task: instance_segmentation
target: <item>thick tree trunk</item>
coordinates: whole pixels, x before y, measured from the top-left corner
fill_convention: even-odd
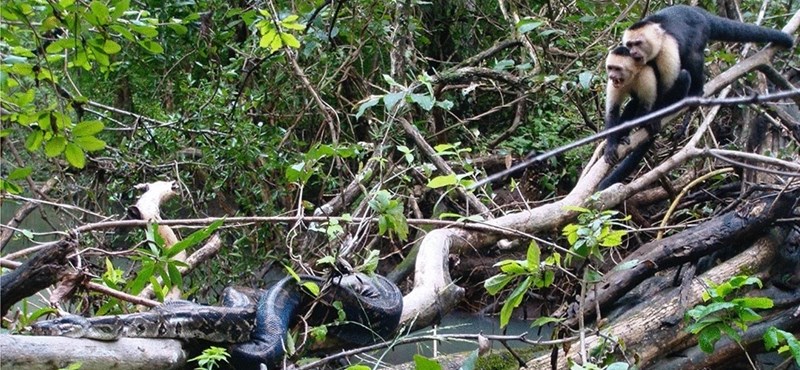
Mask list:
[[[29,296],[58,282],[68,263],[66,258],[70,252],[75,250],[75,245],[73,239],[59,241],[40,251],[36,255],[13,271],[3,275],[0,279],[0,316],[5,316],[11,306],[24,298]]]

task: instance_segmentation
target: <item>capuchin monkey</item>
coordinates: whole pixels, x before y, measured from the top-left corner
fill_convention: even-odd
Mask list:
[[[630,49],[624,46],[618,46],[609,53],[606,59],[606,67],[608,78],[606,90],[605,124],[607,129],[615,127],[622,122],[643,116],[658,106],[659,110],[666,105],[662,102],[679,100],[686,96],[690,83],[689,73],[683,69],[676,78],[677,82],[665,90],[660,89],[658,72],[650,64],[638,64],[635,59],[631,56]],[[622,131],[608,136],[604,154],[608,163],[614,163],[617,158],[616,152],[619,144],[627,141],[628,131]],[[652,137],[659,131],[660,121],[645,126]],[[620,115],[621,106],[629,96],[630,100],[623,111]]]
[[[778,30],[740,22],[713,15],[701,8],[683,5],[675,5],[661,10],[630,26],[624,33],[622,42],[629,50],[630,55],[637,65],[653,67],[658,83],[659,94],[652,109],[657,110],[677,102],[687,96],[702,96],[704,81],[704,50],[709,41],[748,42],[771,42],[786,48],[791,48],[794,43],[793,37]],[[633,171],[654,142],[654,134],[660,130],[660,120],[648,129],[651,135],[649,140],[633,150],[608,177],[600,183],[599,188],[603,189],[616,182],[621,181]],[[610,146],[606,147],[606,158],[610,164],[616,155],[616,144],[609,156]],[[683,86],[686,72],[689,76],[686,94]],[[626,117],[628,106],[622,116],[621,120],[630,120]],[[680,132],[685,130],[686,122]]]
[[[631,56],[640,64],[654,63],[660,77],[659,82],[666,90],[673,85],[682,69],[688,70],[691,78],[691,85],[688,96],[699,96],[703,94],[704,76],[704,50],[709,40],[735,42],[771,42],[786,48],[792,47],[794,42],[793,37],[778,30],[740,22],[713,15],[701,8],[683,5],[675,5],[661,10],[630,26],[623,34],[623,45],[629,48]],[[677,101],[666,102],[667,106]]]

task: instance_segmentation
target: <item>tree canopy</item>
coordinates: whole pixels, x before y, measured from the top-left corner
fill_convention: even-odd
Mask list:
[[[606,53],[619,42],[624,29],[644,16],[668,5],[664,2],[378,1],[251,1],[8,0],[0,4],[0,135],[2,146],[0,183],[2,267],[13,270],[47,243],[74,238],[68,271],[41,310],[25,308],[2,322],[12,333],[56,309],[92,316],[121,313],[177,296],[215,304],[226,285],[261,287],[287,271],[319,274],[348,264],[358,270],[385,274],[406,292],[403,323],[412,328],[427,328],[452,309],[497,313],[505,323],[513,314],[541,319],[536,324],[575,328],[596,336],[594,345],[625,342],[636,349],[638,360],[617,356],[613,345],[589,356],[584,341],[562,356],[589,368],[621,362],[665,366],[664,353],[649,354],[653,338],[639,337],[639,348],[618,334],[598,335],[589,321],[618,308],[632,290],[662,273],[685,278],[658,299],[693,293],[696,300],[680,311],[695,320],[678,351],[700,348],[706,353],[725,334],[741,347],[750,347],[745,331],[752,310],[773,308],[758,300],[727,302],[733,291],[759,286],[778,289],[764,295],[796,304],[800,253],[786,249],[800,241],[797,206],[800,137],[797,51],[770,46],[712,42],[706,55],[706,100],[696,99],[679,107],[691,126],[684,138],[674,124],[667,124],[642,169],[626,182],[597,193],[597,185],[610,170],[595,143],[562,151],[479,187],[471,185],[514,164],[603,131]],[[725,1],[697,3],[715,14],[796,34],[800,18],[796,2]],[[763,329],[775,343],[795,344],[799,325],[796,316]],[[733,308],[741,315],[705,331],[715,311]],[[704,294],[685,269],[718,277]],[[735,260],[754,248],[770,249],[757,261]],[[647,139],[644,130],[637,130],[621,154]],[[573,336],[565,329],[555,330],[554,341]],[[724,261],[748,265],[750,270],[729,269]],[[548,361],[529,354],[528,368]],[[735,244],[727,254],[706,247]],[[765,318],[781,320],[780,304]],[[630,304],[628,316],[648,309]],[[771,256],[785,263],[770,271]],[[800,357],[799,346],[790,348],[796,362]],[[737,357],[725,354],[716,365]]]

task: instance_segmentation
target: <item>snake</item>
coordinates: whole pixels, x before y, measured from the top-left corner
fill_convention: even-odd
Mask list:
[[[308,319],[311,324],[328,326],[328,335],[351,345],[363,345],[382,340],[392,335],[398,328],[403,305],[402,294],[396,285],[383,276],[354,273],[326,279],[309,275],[287,276],[260,294],[255,304],[246,294],[227,287],[222,296],[222,306],[207,306],[185,301],[170,301],[145,312],[92,317],[73,315],[35,323],[27,330],[34,335],[62,336],[110,341],[125,337],[196,339],[229,344],[230,362],[237,369],[261,369],[262,365],[271,368],[285,356],[285,339],[288,331],[300,318],[300,313],[309,312]],[[305,287],[310,284],[323,288],[315,298]],[[344,313],[345,320],[329,321],[340,316],[340,311]],[[341,302],[340,309],[336,307],[336,301]]]

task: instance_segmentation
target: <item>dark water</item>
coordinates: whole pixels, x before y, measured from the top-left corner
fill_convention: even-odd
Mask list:
[[[516,335],[528,332],[527,338],[533,340],[541,337],[548,340],[550,333],[550,329],[530,328],[531,321],[512,319],[504,330],[499,329],[499,316],[481,316],[476,314],[460,312],[455,312],[447,315],[436,329],[436,334],[477,334],[481,333],[485,335]],[[434,356],[434,345],[432,341],[427,341],[399,346],[391,350],[372,353],[373,358],[382,358],[383,362],[393,364],[399,364],[413,361],[413,357],[416,353],[429,358]],[[439,355],[473,351],[478,347],[474,341],[462,341],[450,340],[448,341],[440,341],[436,346]],[[433,335],[433,330],[429,328],[415,332],[411,335]],[[509,346],[514,347],[525,346],[526,344],[516,341],[508,341]],[[505,349],[498,341],[492,341],[493,349]]]

